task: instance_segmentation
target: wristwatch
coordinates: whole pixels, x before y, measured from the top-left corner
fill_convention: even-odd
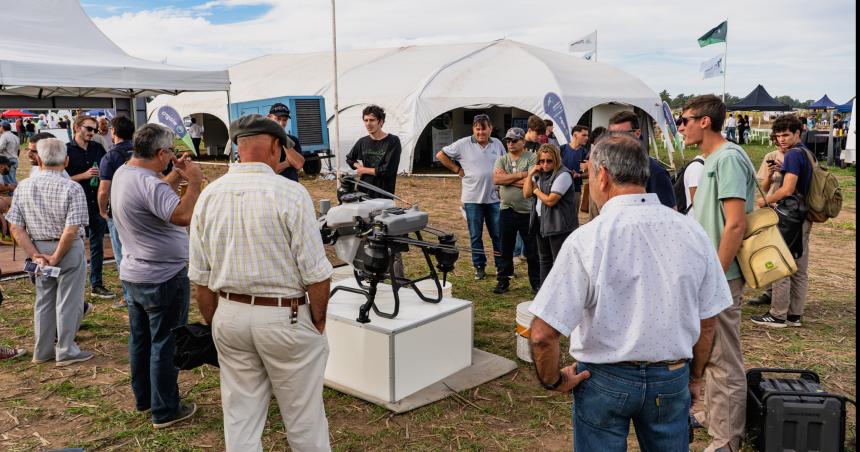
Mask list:
[[[546,389],[549,390],[555,390],[561,385],[564,380],[564,376],[562,372],[559,372],[559,377],[557,381],[551,385],[546,384],[542,382],[542,386]]]

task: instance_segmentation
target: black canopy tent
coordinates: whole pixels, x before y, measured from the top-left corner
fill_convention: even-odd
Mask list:
[[[740,101],[727,107],[727,111],[789,111],[793,108],[789,106],[779,102],[769,95],[760,83],[753,91]]]

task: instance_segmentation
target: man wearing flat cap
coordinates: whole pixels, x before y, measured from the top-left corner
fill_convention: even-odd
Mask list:
[[[281,151],[278,166],[275,171],[282,176],[294,181],[298,182],[298,170],[303,167],[305,160],[302,151],[301,145],[298,138],[290,134],[285,135],[293,144],[289,146],[284,146]],[[285,130],[290,118],[290,109],[284,103],[275,103],[270,108],[268,117],[278,123]]]
[[[207,186],[195,209],[191,223],[189,278],[196,285],[198,306],[205,320],[210,325],[218,353],[226,449],[230,451],[262,450],[261,438],[272,393],[277,399],[291,448],[298,451],[330,451],[328,427],[323,404],[323,376],[328,354],[328,344],[324,331],[332,268],[325,254],[311,198],[304,187],[279,176],[276,171],[282,147],[292,144],[281,126],[260,114],[240,117],[230,125],[230,139],[237,145],[241,163],[231,165],[228,173]]]

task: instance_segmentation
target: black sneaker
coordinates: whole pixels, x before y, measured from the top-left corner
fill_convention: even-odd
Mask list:
[[[498,280],[497,286],[494,288],[493,292],[497,294],[500,294],[508,292],[509,290],[510,283],[508,278],[503,278]]]
[[[84,303],[84,308],[82,316],[82,318],[87,316],[87,315],[93,311],[94,307],[95,306],[91,303],[87,302]]]
[[[763,292],[760,296],[749,301],[748,304],[755,306],[770,305],[771,303],[771,296],[767,292]]]
[[[111,299],[115,298],[115,294],[102,286],[94,286],[91,291],[91,296],[93,296],[105,299]]]
[[[769,313],[761,316],[752,316],[751,318],[752,322],[756,324],[774,328],[784,328],[787,326],[785,320],[777,318],[773,316]]]
[[[475,271],[475,279],[478,280],[483,280],[486,276],[485,268],[483,267],[477,267]]]
[[[197,409],[197,405],[193,403],[181,403],[178,411],[173,419],[164,422],[158,423],[153,423],[153,428],[158,429],[166,428],[171,426],[179,422],[186,420],[190,418],[195,414]]]
[[[801,327],[802,325],[801,320],[801,316],[799,315],[787,315],[786,325],[790,327]]]

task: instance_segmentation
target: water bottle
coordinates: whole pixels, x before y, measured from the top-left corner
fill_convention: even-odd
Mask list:
[[[92,176],[90,180],[90,186],[93,187],[98,187],[99,185],[99,177],[97,176]],[[98,162],[94,162],[92,168],[97,169],[98,169]]]

